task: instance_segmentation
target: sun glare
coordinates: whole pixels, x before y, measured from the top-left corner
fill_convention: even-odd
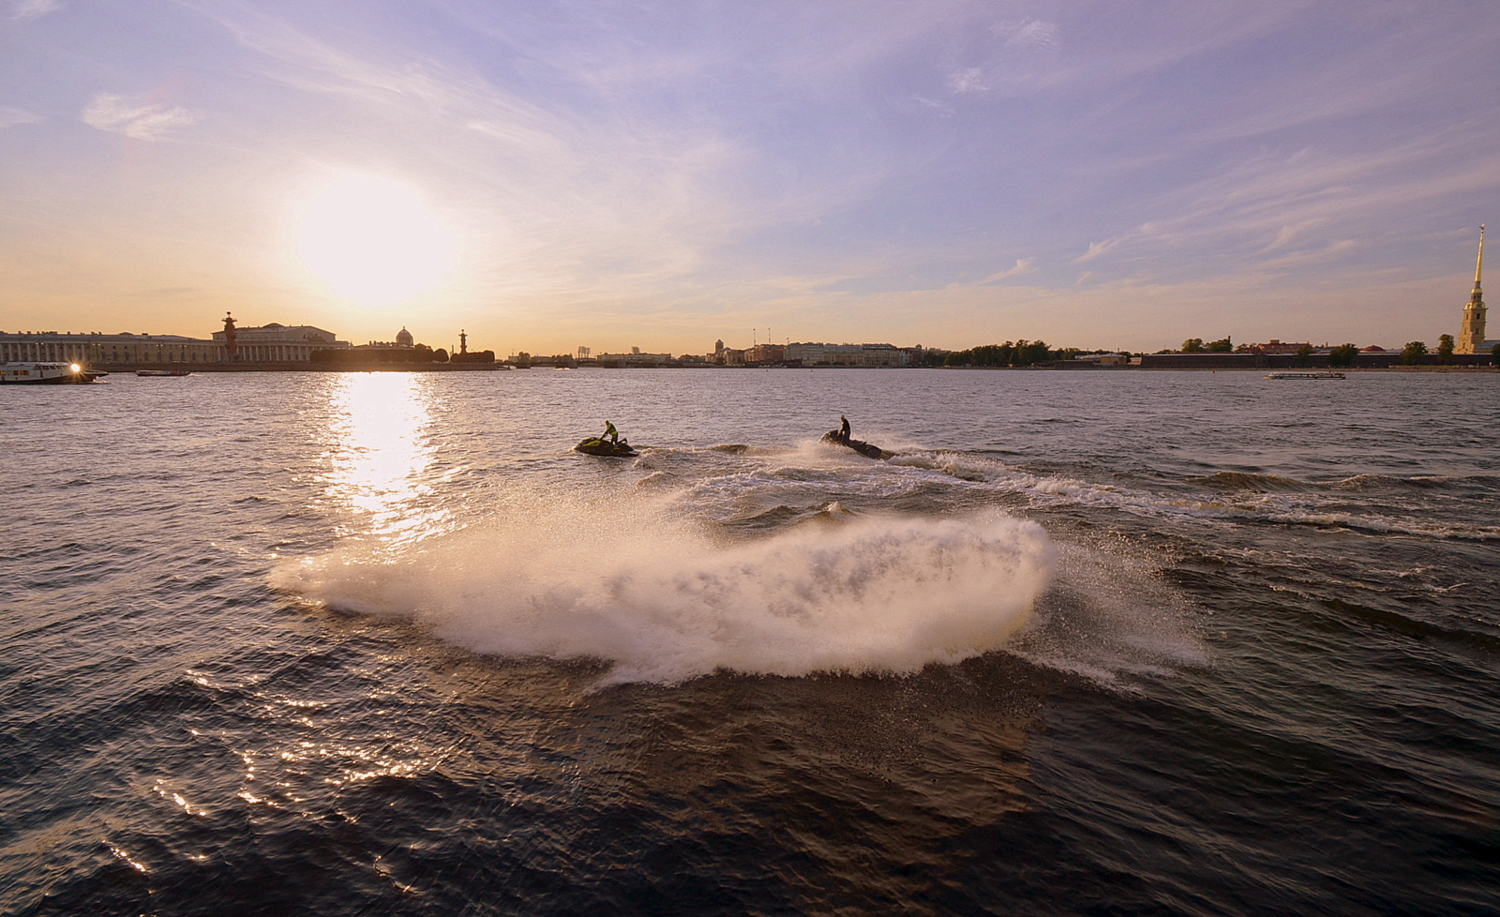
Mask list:
[[[302,202],[295,247],[304,265],[334,292],[349,299],[376,304],[418,297],[443,281],[453,265],[455,242],[452,232],[440,222],[418,192],[398,183],[377,176],[350,174],[328,181]]]

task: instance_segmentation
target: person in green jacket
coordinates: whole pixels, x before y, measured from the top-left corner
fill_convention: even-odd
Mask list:
[[[604,432],[601,434],[600,439],[609,438],[612,444],[618,444],[619,439],[619,435],[617,430],[611,422],[607,420]]]

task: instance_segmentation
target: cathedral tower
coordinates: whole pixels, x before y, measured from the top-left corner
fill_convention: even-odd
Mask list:
[[[1455,352],[1468,354],[1479,353],[1486,341],[1486,307],[1482,299],[1481,286],[1481,277],[1484,239],[1484,228],[1482,224],[1480,237],[1475,279],[1471,299],[1465,308],[1463,321]]]

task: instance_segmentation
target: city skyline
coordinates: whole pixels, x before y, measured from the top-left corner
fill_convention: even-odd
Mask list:
[[[955,350],[1020,337],[1060,346],[1158,351],[1187,337],[1346,342],[1394,347],[1459,332],[1478,228],[1500,203],[1499,10],[1459,3],[1373,3],[1336,11],[1314,2],[1110,4],[1098,3],[762,4],[755,7],[450,3],[306,4],[274,9],[210,0],[103,6],[48,0],[0,1],[0,328],[208,335],[225,310],[250,323],[314,324],[354,341],[386,339],[400,324],[445,348],[459,327],[494,349],[703,352],[705,342],[772,329],[776,340],[885,341]]]

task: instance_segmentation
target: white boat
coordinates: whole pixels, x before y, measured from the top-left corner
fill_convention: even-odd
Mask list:
[[[1286,371],[1284,372],[1274,372],[1266,374],[1265,378],[1272,379],[1345,379],[1345,373],[1334,371]]]
[[[0,384],[63,384],[92,382],[108,373],[100,371],[88,370],[76,363],[48,362],[12,362],[0,365]]]

